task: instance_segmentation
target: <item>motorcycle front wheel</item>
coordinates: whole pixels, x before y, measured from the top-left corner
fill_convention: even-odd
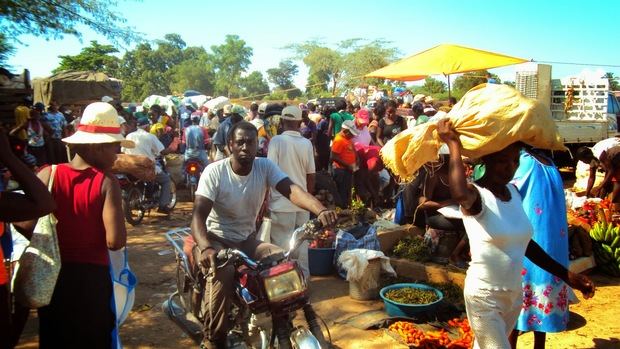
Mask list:
[[[170,188],[171,194],[170,192],[171,197],[170,202],[167,206],[167,207],[170,211],[173,210],[176,205],[177,201],[177,191],[175,182],[172,180],[171,179]]]
[[[132,186],[128,191],[123,199],[123,209],[126,221],[133,226],[139,225],[144,217],[145,213],[144,209],[141,206],[141,197],[142,195],[138,189]]]

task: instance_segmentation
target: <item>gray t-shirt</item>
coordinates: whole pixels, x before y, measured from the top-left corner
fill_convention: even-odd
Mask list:
[[[251,172],[246,176],[239,176],[233,172],[230,157],[208,165],[202,173],[196,193],[213,201],[213,207],[207,219],[206,224],[208,231],[227,240],[238,242],[247,239],[255,230],[255,222],[268,188],[274,188],[282,180],[288,176],[280,170],[277,165],[267,158],[256,158]]]

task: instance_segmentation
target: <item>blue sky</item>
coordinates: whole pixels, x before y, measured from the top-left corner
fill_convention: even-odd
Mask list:
[[[165,33],[179,33],[189,46],[203,46],[207,48],[223,43],[226,34],[238,34],[254,51],[250,70],[264,70],[277,66],[280,60],[289,57],[291,53],[280,48],[288,44],[318,38],[329,44],[351,38],[384,39],[400,50],[404,57],[442,43],[453,43],[540,61],[569,62],[592,64],[620,65],[617,18],[620,13],[620,1],[582,1],[566,0],[561,2],[540,0],[500,1],[427,0],[357,1],[296,1],[292,0],[256,1],[243,0],[227,1],[161,1],[157,0],[129,1],[119,0],[117,10],[127,18],[128,23],[150,40],[161,39]],[[93,39],[106,44],[105,39],[84,28],[82,42],[72,37],[50,41],[26,35],[19,38],[26,45],[19,45],[15,55],[8,61],[15,72],[28,67],[32,77],[47,76],[59,63],[58,55],[75,55]],[[553,64],[552,73],[554,78],[577,74],[587,68],[594,70],[599,67]],[[508,67],[490,70],[505,80],[514,80],[514,68]],[[299,61],[300,71],[295,81],[299,87],[304,85],[307,71]],[[620,75],[620,67],[602,67],[601,69]]]

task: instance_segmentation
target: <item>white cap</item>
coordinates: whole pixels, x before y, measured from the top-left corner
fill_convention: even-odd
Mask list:
[[[301,109],[297,106],[288,106],[282,109],[281,118],[284,120],[302,121],[302,113]]]

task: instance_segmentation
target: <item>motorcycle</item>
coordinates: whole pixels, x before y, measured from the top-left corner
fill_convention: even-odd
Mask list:
[[[132,176],[128,174],[115,174],[121,186],[123,205],[123,210],[126,221],[133,226],[139,225],[146,214],[149,214],[151,209],[155,209],[159,207],[159,200],[161,193],[161,187],[157,182],[151,181],[144,181]],[[171,200],[167,207],[169,211],[172,211],[176,205],[177,200],[175,183],[171,179]]]
[[[190,158],[184,162],[185,176],[185,181],[186,185],[190,192],[191,200],[193,202],[195,198],[195,192],[202,172],[204,168],[204,164],[197,158]]]
[[[269,256],[257,262],[241,251],[233,249],[224,249],[218,252],[216,259],[216,266],[207,271],[202,271],[191,267],[188,254],[192,250],[188,247],[187,240],[191,233],[190,228],[183,228],[172,230],[166,233],[166,237],[175,250],[177,269],[176,273],[177,289],[163,305],[163,311],[199,344],[202,339],[202,325],[204,317],[199,306],[213,270],[232,264],[235,268],[235,291],[231,316],[233,327],[227,336],[227,348],[290,348],[311,349],[330,348],[331,338],[327,325],[318,317],[309,301],[308,282],[297,263],[291,257],[303,241],[315,239],[321,232],[321,223],[317,220],[311,220],[293,233],[289,251]],[[294,326],[292,321],[296,311],[302,309],[307,326]],[[325,340],[320,321],[327,331],[329,341]],[[261,321],[258,317],[263,314],[268,316]]]

